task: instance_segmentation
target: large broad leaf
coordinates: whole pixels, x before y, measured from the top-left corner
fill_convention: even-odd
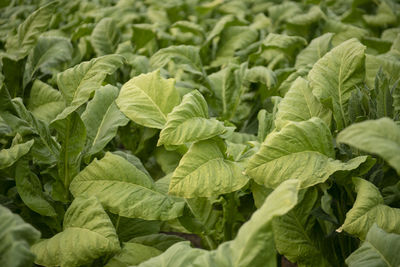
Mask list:
[[[363,19],[365,20],[368,25],[375,27],[388,27],[388,25],[393,25],[394,23],[395,25],[398,20],[395,10],[394,3],[389,3],[385,1],[381,1],[377,9],[377,13],[374,15],[367,14],[363,15]]]
[[[195,74],[202,75],[203,73],[201,59],[199,53],[199,48],[194,46],[182,45],[178,46],[171,46],[159,50],[152,56],[150,60],[150,64],[155,68],[161,68],[168,64],[172,59],[178,65],[183,67],[185,70]]]
[[[63,63],[71,59],[73,50],[71,43],[68,39],[61,37],[49,37],[41,37],[39,38],[35,47],[30,53],[28,57],[27,62],[25,66],[24,78],[23,82],[25,87],[30,81],[32,79],[36,72],[40,70],[43,74],[51,74],[58,71],[63,70]]]
[[[176,202],[167,196],[156,191],[153,182],[148,176],[133,165],[121,157],[107,152],[101,160],[95,160],[87,167],[76,176],[70,186],[70,190],[74,196],[84,195],[89,196],[96,196],[105,208],[112,212],[121,216],[133,218],[140,218],[148,220],[167,220],[175,218],[181,215],[184,204]]]
[[[330,266],[329,261],[321,248],[320,242],[318,239],[318,233],[313,229],[316,222],[316,218],[310,214],[318,197],[318,193],[316,189],[310,188],[305,194],[301,202],[298,203],[295,208],[294,208],[286,214],[273,220],[273,228],[275,244],[279,253],[285,256],[288,260],[301,266]]]
[[[367,157],[358,157],[353,159],[346,163],[334,159],[334,152],[331,133],[326,125],[321,119],[314,117],[307,121],[299,122],[289,122],[281,131],[270,133],[262,144],[260,149],[250,160],[247,167],[246,173],[254,179],[258,183],[274,189],[282,182],[289,179],[298,179],[300,182],[300,188],[306,188],[326,181],[330,175],[340,170],[342,171],[355,169],[367,159]]]
[[[341,231],[343,230],[350,234],[357,236],[361,239],[365,239],[368,231],[375,222],[379,227],[388,232],[392,232],[400,234],[400,226],[398,223],[400,219],[400,209],[392,208],[384,204],[384,200],[379,191],[373,184],[360,178],[353,178],[353,182],[355,185],[355,190],[357,193],[357,198],[351,210],[346,214],[346,218],[342,226],[336,231]]]
[[[383,118],[376,120],[371,120],[351,125],[340,133],[337,138],[337,142],[347,144],[356,148],[370,153],[379,155],[381,157],[386,161],[400,174],[400,127],[392,120],[388,118]]]
[[[347,113],[348,109],[348,104],[351,94],[356,85],[360,84],[364,78],[364,53],[365,47],[359,43],[356,39],[351,39],[334,48],[319,60],[315,63],[308,76],[314,95],[322,102],[330,102],[331,107],[338,131],[342,129],[348,124],[348,117]]]
[[[210,140],[200,141],[192,145],[187,153],[182,158],[171,179],[169,190],[170,194],[187,198],[200,197],[205,197],[214,196],[235,191],[243,187],[249,181],[243,173],[242,167],[238,163],[225,159],[225,146],[220,140]]]
[[[116,102],[121,111],[129,118],[135,122],[146,127],[162,129],[167,121],[167,115],[180,101],[180,97],[174,85],[174,79],[165,79],[160,76],[160,70],[147,74],[143,74],[133,78],[123,85]]]
[[[36,254],[36,259],[34,263],[45,266],[63,266],[68,267],[79,266],[90,263],[99,257],[109,255],[116,252],[120,249],[118,238],[113,225],[104,209],[95,197],[88,198],[76,198],[70,206],[64,216],[63,231],[48,239],[42,240],[31,247],[32,252]]]
[[[368,266],[382,266],[389,267],[400,266],[400,254],[398,253],[400,250],[400,235],[386,232],[374,224],[368,232],[366,239],[363,244],[346,259],[346,263],[349,267]]]
[[[153,247],[135,243],[127,242],[123,243],[122,250],[117,254],[109,260],[105,267],[126,267],[130,266],[137,265],[143,262],[159,255],[163,252]]]
[[[42,185],[39,179],[35,173],[30,170],[29,163],[27,159],[23,158],[18,161],[16,165],[15,178],[18,193],[23,201],[29,208],[38,213],[44,216],[56,216],[57,214],[53,207],[49,202],[42,190]]]
[[[64,97],[64,98],[67,103],[67,108],[62,113],[57,116],[56,120],[64,119],[65,118],[88,100],[91,94],[101,86],[105,78],[116,71],[123,63],[124,59],[122,56],[114,54],[92,59],[91,61],[79,63],[80,64],[57,75],[57,82],[59,89]]]
[[[69,185],[72,180],[78,173],[80,169],[81,155],[85,144],[86,138],[86,130],[84,125],[78,113],[74,112],[64,119],[56,121],[54,125],[59,135],[59,139],[61,140],[62,146],[59,157],[58,166],[58,171],[59,177],[64,187],[65,192],[68,196],[68,189]]]
[[[39,80],[35,80],[32,86],[28,103],[27,108],[39,119],[44,121],[48,123],[54,119],[65,107],[65,103],[63,98],[60,92],[56,90],[49,85]]]
[[[181,104],[175,107],[172,112],[167,115],[167,123],[160,133],[160,137],[158,141],[158,145],[166,144],[167,145],[180,145],[189,142],[204,140],[226,132],[224,125],[220,122],[214,119],[209,119],[207,103],[199,91],[195,91],[184,96]]]
[[[278,111],[276,115],[275,125],[279,129],[281,128],[290,121],[304,121],[309,119],[313,117],[318,117],[322,119],[327,125],[330,125],[331,117],[331,111],[322,105],[318,100],[312,93],[312,91],[307,81],[299,76],[294,82],[285,96],[278,106]]]
[[[1,205],[0,206],[0,234],[1,238],[0,247],[0,266],[15,267],[20,267],[31,266],[34,260],[35,256],[30,250],[30,246],[40,238],[40,232],[38,231],[30,225],[24,222],[22,218]]]
[[[34,144],[34,140],[30,140],[24,143],[12,145],[10,148],[0,150],[0,169],[3,169],[9,167],[15,163],[16,162],[23,156],[27,154],[30,150],[33,144]]]
[[[332,39],[332,42],[333,46],[337,46],[346,41],[352,38],[356,38],[360,40],[369,34],[368,30],[355,26],[351,24],[343,23],[338,20],[331,19],[327,19],[325,23],[323,31],[327,33],[333,33],[335,34]]]
[[[308,65],[312,65],[325,55],[331,48],[331,42],[333,34],[331,33],[326,33],[312,40],[308,46],[304,49],[297,55],[296,60],[295,67],[298,69],[302,67],[304,67]]]
[[[117,98],[119,91],[115,86],[107,85],[97,90],[92,101],[89,102],[86,109],[83,113],[81,117],[87,131],[87,137],[88,141],[87,145],[87,154],[90,155],[94,154],[102,150],[111,139],[115,137],[119,126],[124,126],[130,121],[118,108],[115,103],[115,99]]]
[[[23,23],[19,25],[16,35],[12,36],[8,38],[5,46],[8,54],[17,59],[21,59],[27,55],[32,47],[36,44],[38,36],[47,29],[51,21],[51,17],[53,16],[55,7],[59,4],[56,0],[40,8],[31,14]]]
[[[97,55],[97,56],[101,56],[110,54],[114,53],[121,39],[121,35],[114,20],[110,18],[104,18],[97,23],[91,35],[91,42]]]
[[[141,267],[151,267],[155,266],[166,267],[183,267],[190,266],[203,267],[207,266],[232,267],[262,266],[271,267],[277,265],[274,249],[272,229],[271,222],[273,218],[283,215],[293,208],[297,203],[297,190],[298,182],[293,180],[285,182],[269,195],[261,208],[256,211],[249,220],[240,229],[235,239],[224,243],[215,250],[209,251],[191,248],[188,243],[182,242],[175,244],[162,254],[147,261],[139,265]]]
[[[375,80],[377,74],[380,69],[391,79],[391,84],[394,84],[400,77],[400,62],[392,57],[386,57],[370,55],[367,54],[365,60],[365,66],[366,78],[365,76],[366,83],[369,88],[374,88],[374,84]]]

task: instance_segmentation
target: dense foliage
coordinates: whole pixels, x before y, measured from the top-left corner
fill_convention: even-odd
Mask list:
[[[301,266],[400,266],[400,85],[400,4],[394,0],[282,1],[248,0],[143,0],[80,0],[51,2],[35,0],[7,0],[0,4],[0,266],[29,266],[34,263],[43,266],[169,266],[173,267],[202,266],[279,266],[283,257]],[[196,248],[186,239],[200,241]]]

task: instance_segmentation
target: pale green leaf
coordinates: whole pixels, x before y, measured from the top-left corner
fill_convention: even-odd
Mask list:
[[[374,224],[368,232],[366,239],[359,248],[352,253],[346,260],[346,264],[350,267],[369,266],[378,266],[391,267],[400,266],[400,254],[397,252],[400,251],[400,235],[386,232]]]
[[[345,221],[341,227],[337,231],[345,231],[348,233],[356,236],[363,240],[365,239],[370,228],[375,223],[385,231],[400,234],[400,226],[398,222],[400,219],[400,209],[390,207],[384,204],[384,200],[380,193],[378,188],[371,183],[361,178],[353,178],[353,182],[355,185],[355,190],[357,193],[357,198],[351,210],[347,212]]]
[[[327,53],[331,48],[331,42],[333,35],[333,33],[326,33],[312,40],[308,46],[304,49],[297,55],[296,60],[295,67],[298,69],[302,67],[304,67],[308,65],[312,65],[315,63]]]
[[[161,251],[164,251],[174,244],[185,240],[184,238],[174,235],[158,233],[156,234],[152,234],[133,238],[128,242],[130,242],[142,244],[146,246],[150,246],[155,248]]]
[[[279,104],[275,122],[276,127],[280,129],[286,124],[290,121],[305,121],[314,117],[318,117],[322,119],[326,124],[326,125],[330,125],[331,117],[331,111],[322,105],[318,100],[312,93],[312,89],[309,85],[308,81],[300,77],[295,80],[283,99]]]
[[[110,54],[114,53],[121,39],[121,35],[119,30],[114,20],[110,18],[104,18],[98,22],[95,27],[90,37],[90,40],[97,55],[97,56],[101,56]]]
[[[363,82],[364,76],[364,54],[365,46],[361,45],[356,39],[351,39],[336,47],[326,54],[319,60],[315,64],[309,73],[308,78],[314,94],[321,102],[327,101],[331,101],[333,115],[338,130],[344,129],[348,122],[348,102],[355,86]]]
[[[180,97],[174,85],[174,79],[165,79],[160,76],[160,71],[156,71],[146,74],[142,74],[133,78],[123,85],[116,101],[116,103],[120,110],[129,118],[135,122],[146,127],[162,129],[167,121],[167,114],[171,112],[174,107],[180,103]]]
[[[275,244],[279,253],[285,256],[288,260],[301,266],[331,266],[328,259],[325,256],[321,248],[318,238],[318,232],[315,232],[314,226],[316,222],[316,218],[310,214],[318,197],[318,191],[311,187],[305,194],[303,199],[291,210],[286,214],[273,220],[273,228]]]
[[[265,85],[268,89],[273,88],[276,86],[277,82],[277,78],[274,72],[266,67],[262,66],[255,66],[251,68],[246,70],[245,74],[245,78],[244,78],[246,81],[254,83],[259,82]]]
[[[0,234],[1,238],[0,247],[0,266],[15,267],[20,267],[31,266],[36,256],[30,251],[30,246],[40,238],[40,232],[29,224],[25,223],[19,215],[14,214],[7,208],[0,205]]]
[[[128,242],[130,243],[123,243],[122,250],[109,260],[105,266],[106,267],[126,267],[139,264],[153,257],[160,255],[163,252],[159,250],[150,246],[142,245],[143,244],[134,243]]]
[[[48,123],[54,119],[65,107],[65,103],[63,98],[60,92],[56,90],[49,85],[39,80],[35,80],[32,86],[28,103],[27,108],[39,119],[44,121]]]
[[[114,54],[112,55],[108,55],[92,59],[91,61],[83,62],[78,65],[63,72],[57,75],[57,81],[58,87],[62,94],[67,104],[67,108],[63,110],[63,112],[57,116],[56,120],[64,119],[88,100],[93,92],[99,88],[107,76],[115,72],[123,64],[124,58],[119,55]]]
[[[75,177],[70,186],[70,190],[74,196],[84,195],[87,196],[96,196],[105,208],[113,213],[126,217],[133,218],[140,218],[148,220],[169,220],[180,216],[183,208],[183,202],[179,203],[174,201],[169,197],[155,190],[153,181],[144,173],[123,158],[108,152],[101,160],[95,160]]]
[[[3,169],[11,166],[15,163],[23,156],[27,154],[30,150],[34,143],[34,140],[30,140],[24,143],[12,145],[10,148],[6,149],[1,149],[0,152],[0,169]]]
[[[16,35],[9,37],[5,45],[8,55],[10,55],[16,59],[20,59],[25,57],[35,45],[40,34],[44,32],[48,27],[51,21],[55,9],[59,2],[55,1],[43,6],[28,16],[28,18],[22,23],[18,27]]]
[[[116,87],[109,85],[97,89],[93,99],[89,102],[85,111],[83,112],[81,117],[87,131],[87,155],[92,155],[102,150],[112,138],[114,138],[117,133],[118,127],[126,125],[129,121],[125,116],[118,108],[115,103],[115,99],[117,98],[119,91]]]
[[[178,65],[182,66],[185,70],[195,74],[202,75],[202,66],[201,59],[199,53],[200,52],[198,47],[186,45],[180,45],[178,46],[170,46],[166,48],[163,48],[157,51],[150,59],[150,64],[155,68],[161,68],[168,64],[170,61],[174,61]]]
[[[167,145],[179,145],[190,142],[208,139],[226,132],[224,125],[216,119],[209,119],[207,103],[199,91],[193,91],[193,92],[185,95],[180,105],[176,106],[168,115],[166,125],[162,130],[158,141],[158,145],[166,144]]]
[[[188,152],[182,158],[171,179],[169,190],[170,194],[187,198],[200,197],[208,197],[231,192],[238,190],[244,186],[249,180],[242,174],[243,170],[239,164],[225,159],[223,144],[218,141],[210,140],[196,142],[190,147]]]
[[[294,25],[304,27],[316,22],[322,18],[323,18],[324,14],[318,5],[314,5],[305,13],[301,13],[294,16],[288,19],[287,22]]]
[[[356,38],[360,41],[363,37],[368,36],[369,32],[366,29],[355,26],[351,24],[349,24],[343,23],[338,20],[331,19],[327,19],[324,26],[323,31],[326,33],[334,33],[334,35],[332,39],[332,42],[333,46],[337,46],[349,39]]]
[[[378,72],[381,68],[384,74],[391,79],[391,85],[400,78],[400,62],[396,60],[392,57],[386,57],[370,55],[367,54],[365,60],[365,77],[366,83],[369,88],[374,88],[375,79]]]
[[[316,184],[325,182],[329,176],[337,171],[354,170],[368,158],[365,156],[355,158],[345,163],[333,159],[335,155],[330,131],[324,122],[318,118],[314,117],[307,121],[297,122],[290,122],[278,132],[273,132],[267,136],[260,149],[248,162],[246,173],[258,183],[271,188],[275,188],[284,181],[290,179],[296,179],[300,182],[299,187],[304,188],[312,186]]]
[[[371,15],[369,14],[363,15],[363,19],[365,20],[368,25],[376,27],[388,27],[388,25],[392,25],[397,23],[398,19],[395,12],[394,7],[389,5],[387,1],[380,1],[379,5],[377,9],[377,13],[375,15]]]
[[[392,120],[388,118],[383,118],[376,120],[372,120],[366,121],[352,125],[340,132],[337,138],[337,142],[344,143],[366,152],[379,155],[381,157],[386,161],[400,174],[400,127]]]
[[[89,198],[76,198],[65,213],[63,227],[63,231],[48,239],[44,239],[33,245],[31,249],[36,255],[35,263],[44,266],[59,266],[68,267],[79,266],[90,263],[97,258],[115,253],[120,249],[118,238],[113,225],[108,216],[98,201],[94,196]]]

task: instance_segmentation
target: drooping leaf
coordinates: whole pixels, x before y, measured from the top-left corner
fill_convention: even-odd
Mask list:
[[[147,74],[143,74],[133,78],[123,85],[116,101],[116,103],[120,110],[129,118],[135,122],[146,127],[162,129],[167,121],[167,115],[180,101],[180,96],[175,88],[173,79],[165,79],[161,77],[159,71],[155,71]]]
[[[108,261],[105,267],[126,267],[130,266],[137,265],[153,257],[156,257],[163,252],[153,247],[131,242],[124,243],[120,252],[119,252]]]
[[[5,46],[8,54],[9,55],[16,59],[20,59],[26,56],[29,52],[31,48],[35,45],[40,34],[44,32],[48,27],[54,12],[55,7],[59,4],[55,1],[43,6],[34,12],[22,23],[19,26],[16,34],[8,38]]]
[[[124,59],[122,56],[114,54],[95,58],[90,61],[84,62],[57,75],[57,84],[68,106],[59,114],[55,120],[60,120],[65,118],[88,100],[90,96],[95,90],[99,89],[107,75],[114,73],[123,63]]]
[[[356,148],[370,153],[379,155],[381,157],[386,161],[400,174],[400,127],[392,120],[388,118],[382,118],[377,120],[372,120],[366,121],[352,125],[340,132],[337,138],[337,142],[347,144]]]
[[[10,148],[6,149],[1,149],[0,152],[0,169],[3,169],[11,166],[18,161],[21,157],[25,155],[29,152],[31,148],[34,143],[34,140],[30,140],[24,143],[12,145]]]
[[[39,119],[44,121],[48,123],[54,119],[65,107],[65,103],[63,98],[60,92],[56,90],[49,85],[39,80],[35,80],[32,86],[30,96],[28,100],[27,108]]]
[[[35,173],[30,170],[28,160],[23,158],[18,161],[16,167],[15,180],[18,192],[18,193],[23,201],[29,208],[38,213],[44,216],[56,216],[57,214],[55,210],[48,200],[45,196],[42,190],[42,185],[39,179]]]
[[[29,224],[25,223],[19,215],[14,214],[4,206],[0,205],[0,234],[2,242],[0,242],[0,266],[17,267],[31,266],[36,256],[30,251],[30,246],[34,244],[40,237],[40,232]]]
[[[310,214],[318,197],[318,193],[315,189],[311,188],[305,194],[301,202],[298,203],[295,208],[294,208],[286,214],[273,220],[273,228],[275,244],[279,253],[285,256],[288,260],[301,266],[332,266],[321,248],[318,233],[314,228],[317,219]]]
[[[72,203],[65,214],[63,226],[63,231],[57,234],[51,238],[42,240],[32,246],[31,250],[37,257],[34,263],[45,266],[63,266],[67,267],[80,266],[85,264],[89,264],[94,260],[102,256],[110,255],[116,252],[120,249],[118,238],[111,221],[99,202],[95,197],[83,198],[78,197]]]
[[[333,35],[332,33],[326,33],[312,40],[308,46],[304,49],[297,55],[296,60],[295,67],[298,69],[305,66],[309,65],[313,65],[315,63],[327,53],[331,48],[331,42]]]
[[[91,42],[96,52],[97,56],[102,56],[114,53],[121,39],[120,32],[115,22],[112,18],[104,18],[98,22],[92,32],[91,37]]]
[[[208,197],[235,191],[243,187],[249,181],[242,173],[242,167],[237,163],[226,159],[224,154],[225,148],[221,142],[210,139],[194,143],[186,154],[182,158],[171,179],[169,190],[170,194],[187,198],[200,197]]]
[[[211,138],[215,136],[226,132],[224,125],[220,122],[214,119],[209,119],[207,103],[199,91],[195,91],[185,95],[180,105],[176,106],[168,115],[166,125],[162,130],[158,141],[158,145],[166,144],[167,145],[180,145],[185,143],[203,140]]]
[[[305,188],[326,181],[330,175],[340,170],[342,171],[355,169],[361,164],[366,161],[367,157],[357,157],[345,163],[334,159],[334,152],[331,133],[325,123],[319,118],[314,117],[306,121],[298,122],[290,122],[278,132],[274,132],[268,135],[262,144],[260,149],[249,161],[247,166],[246,173],[258,183],[271,188],[276,188],[279,184],[288,179],[297,179],[300,181],[299,188]]]
[[[158,234],[154,234],[137,237],[130,240],[129,242],[137,243],[142,244],[146,246],[150,246],[155,248],[161,251],[164,251],[174,244],[179,242],[186,241],[183,238],[175,235],[169,235],[160,233]]]
[[[183,208],[183,203],[176,202],[166,195],[157,192],[151,179],[133,165],[121,157],[108,152],[101,160],[95,160],[75,177],[70,186],[70,190],[74,196],[84,195],[85,196],[96,196],[105,208],[113,213],[126,217],[133,218],[140,218],[148,220],[169,220],[180,216]]]
[[[372,183],[360,178],[353,178],[353,182],[355,186],[355,190],[357,193],[357,198],[351,210],[347,212],[345,221],[341,227],[337,231],[345,231],[348,233],[356,236],[363,240],[365,239],[369,230],[375,222],[379,227],[388,232],[400,234],[400,225],[397,223],[400,219],[400,209],[394,208],[384,205],[384,201],[378,189]]]
[[[71,60],[73,48],[70,42],[67,38],[61,37],[54,37],[56,36],[49,37],[40,37],[37,42],[36,45],[29,55],[25,67],[24,78],[23,82],[25,87],[39,70],[45,74],[52,74],[58,71],[63,70],[63,63]]]
[[[332,106],[333,115],[338,130],[344,129],[348,122],[347,108],[351,93],[356,85],[360,84],[364,78],[364,73],[363,69],[364,63],[364,53],[365,47],[359,43],[356,39],[351,39],[334,48],[319,60],[315,63],[308,76],[314,95],[322,102],[330,101]]]
[[[93,99],[88,104],[86,109],[82,114],[81,118],[86,127],[88,143],[87,144],[87,155],[92,155],[102,150],[112,138],[114,138],[117,133],[118,127],[126,125],[129,121],[125,116],[118,108],[115,102],[119,92],[118,88],[108,85],[97,90]]]
[[[332,38],[332,42],[333,46],[337,46],[346,41],[353,38],[358,38],[356,39],[361,40],[363,37],[368,36],[369,32],[367,29],[358,27],[354,25],[346,23],[344,23],[338,20],[331,19],[327,19],[324,26],[323,31],[326,33],[334,33],[334,36]]]
[[[172,46],[158,50],[150,59],[150,64],[155,68],[161,68],[168,64],[172,59],[177,65],[182,66],[185,70],[195,74],[202,75],[202,65],[198,47],[185,45],[181,45],[177,46]]]
[[[387,267],[400,265],[400,257],[399,253],[397,253],[400,249],[400,235],[386,232],[374,224],[368,232],[365,242],[346,259],[346,263],[349,267],[366,266],[383,266]]]
[[[318,100],[313,94],[308,82],[304,78],[298,77],[294,82],[279,105],[278,111],[276,117],[275,124],[278,129],[280,129],[286,124],[290,121],[305,121],[314,117],[320,117],[329,127],[331,119],[331,111],[322,105]]]

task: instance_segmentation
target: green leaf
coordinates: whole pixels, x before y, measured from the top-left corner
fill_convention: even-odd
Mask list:
[[[142,244],[146,246],[150,246],[155,248],[161,251],[164,251],[174,244],[186,240],[181,237],[174,235],[169,235],[160,233],[158,234],[154,234],[137,237],[134,238],[129,241],[130,242]]]
[[[34,143],[34,140],[30,140],[24,143],[12,145],[10,148],[0,150],[0,169],[8,168],[18,161],[21,157],[27,154],[30,150]]]
[[[121,37],[120,31],[116,24],[114,20],[110,18],[104,18],[98,22],[93,30],[92,35],[91,33],[90,39],[97,56],[101,56],[110,54],[114,53],[120,41]]]
[[[242,173],[243,170],[239,164],[225,159],[224,151],[226,149],[224,144],[219,141],[211,140],[200,141],[192,145],[187,153],[182,158],[171,179],[169,190],[170,194],[187,198],[200,197],[208,197],[231,192],[238,190],[246,184],[248,180]]]
[[[226,132],[226,130],[223,124],[217,120],[213,119],[209,119],[207,103],[202,95],[198,91],[194,91],[185,95],[180,105],[176,106],[168,115],[166,125],[162,130],[157,145],[167,144],[168,145],[179,145],[190,142],[208,139]]]
[[[64,216],[63,231],[48,239],[42,240],[31,247],[32,252],[36,254],[35,264],[47,266],[63,266],[67,267],[78,266],[89,264],[94,260],[102,256],[109,255],[116,252],[120,249],[118,238],[111,221],[99,202],[95,197],[88,198],[76,198],[70,206]]]
[[[39,80],[35,80],[32,86],[28,103],[27,108],[31,111],[33,115],[39,119],[49,123],[65,108],[65,103],[63,98],[60,92],[56,90],[49,85]]]
[[[135,122],[146,127],[162,129],[167,121],[167,114],[171,112],[174,107],[180,103],[180,97],[174,86],[174,79],[165,79],[160,76],[160,70],[147,74],[143,74],[133,78],[123,85],[116,101],[116,103],[120,110],[129,118]]]
[[[323,106],[318,100],[312,93],[312,89],[309,85],[308,81],[300,77],[295,80],[283,99],[279,104],[275,122],[276,127],[280,129],[286,124],[291,121],[305,121],[314,117],[319,117],[324,121],[326,125],[330,125],[332,112],[330,110]]]
[[[333,35],[333,33],[326,33],[312,40],[309,45],[298,54],[296,58],[296,62],[295,65],[296,69],[299,69],[308,65],[313,65],[328,52],[331,48],[331,42]]]
[[[374,224],[368,232],[365,242],[346,259],[346,263],[349,267],[368,266],[379,266],[392,267],[400,265],[400,254],[396,252],[400,251],[400,235],[386,232]]]
[[[337,46],[346,41],[352,38],[356,38],[360,40],[369,34],[368,30],[349,24],[343,23],[338,20],[331,19],[327,19],[324,26],[323,31],[326,33],[334,33],[334,35],[332,39],[332,42],[333,46]]]
[[[261,208],[254,212],[250,220],[241,227],[235,239],[231,241],[221,244],[216,250],[210,251],[192,248],[190,247],[188,242],[180,242],[170,247],[166,252],[139,265],[139,267],[149,267],[158,266],[162,267],[209,266],[229,267],[250,266],[264,266],[271,267],[277,265],[273,241],[271,222],[273,218],[283,215],[293,208],[297,203],[297,190],[298,182],[293,180],[285,182],[276,189],[269,195]]]
[[[199,53],[200,51],[198,47],[186,45],[180,45],[178,46],[170,46],[166,48],[163,48],[157,51],[150,59],[150,63],[153,68],[161,68],[167,65],[171,61],[173,61],[187,71],[194,74],[203,75],[202,65],[201,60]]]
[[[133,218],[140,218],[148,220],[169,220],[177,217],[181,215],[183,207],[183,202],[179,203],[174,201],[166,195],[160,193],[155,190],[154,184],[148,176],[133,165],[121,157],[107,152],[105,156],[100,160],[95,160],[75,177],[70,186],[70,190],[74,196],[84,195],[85,196],[96,196],[105,208],[113,213],[126,217]]]
[[[113,54],[95,58],[90,61],[84,62],[57,75],[57,81],[58,87],[62,94],[67,104],[67,108],[60,114],[59,114],[55,120],[60,120],[65,118],[88,100],[92,93],[100,87],[107,76],[115,72],[123,64],[124,58],[119,55]]]
[[[392,25],[396,23],[398,19],[395,12],[395,7],[391,6],[385,1],[381,1],[377,9],[377,14],[373,15],[367,14],[362,16],[368,25],[376,27],[388,27],[388,25]]]
[[[344,143],[366,152],[378,155],[381,157],[400,174],[400,127],[392,120],[388,118],[382,118],[377,120],[370,120],[355,124],[352,125],[340,132],[337,138],[337,142]]]
[[[348,116],[347,112],[348,108],[348,102],[354,87],[364,81],[364,72],[363,68],[364,64],[364,53],[365,47],[359,43],[356,39],[351,39],[334,48],[319,60],[315,63],[308,76],[314,94],[321,102],[330,101],[332,102],[332,107],[333,115],[338,130],[345,128],[348,123]]]
[[[130,243],[123,243],[122,250],[109,260],[105,267],[126,267],[139,264],[149,259],[159,255],[163,252],[153,247],[142,245],[143,244],[134,243],[128,242]]]
[[[271,89],[275,87],[277,83],[277,78],[274,72],[266,67],[262,66],[255,66],[251,68],[246,70],[245,74],[245,78],[244,78],[246,81],[254,83],[259,82],[263,84],[269,89]]]
[[[306,188],[316,184],[325,182],[329,176],[337,171],[353,170],[367,160],[366,156],[355,158],[345,163],[333,159],[335,155],[332,142],[332,137],[330,131],[324,122],[318,118],[314,117],[307,121],[297,122],[290,122],[278,132],[274,132],[269,134],[261,146],[260,150],[249,160],[246,173],[254,179],[257,183],[266,185],[266,187],[275,188],[284,181],[290,179],[296,179],[300,181],[299,188]]]
[[[44,216],[56,216],[57,214],[53,207],[46,198],[42,190],[42,185],[39,179],[35,173],[30,170],[28,160],[24,159],[20,159],[16,166],[15,180],[18,192],[20,196],[23,201],[29,208],[38,213]]]
[[[7,208],[0,205],[0,234],[2,241],[0,244],[0,265],[10,267],[20,267],[31,266],[36,256],[30,251],[30,246],[40,238],[40,232],[29,224],[25,223],[19,215],[14,214]]]
[[[285,256],[288,260],[301,266],[331,266],[328,259],[322,250],[318,234],[315,229],[313,229],[316,222],[316,218],[310,214],[318,198],[318,191],[311,187],[305,194],[303,199],[291,210],[286,214],[273,220],[273,228],[275,244],[279,253]]]
[[[337,231],[339,232],[343,230],[350,234],[354,235],[363,240],[365,239],[370,228],[375,223],[385,231],[400,234],[400,226],[397,222],[400,220],[400,209],[392,208],[384,204],[384,200],[379,191],[379,189],[369,182],[360,178],[353,178],[353,182],[355,186],[355,190],[357,193],[357,198],[351,210],[347,212],[345,221],[341,227]]]
[[[44,32],[48,27],[51,21],[55,8],[59,2],[55,1],[43,6],[28,16],[28,17],[24,22],[19,25],[16,35],[9,37],[5,45],[8,55],[12,56],[15,59],[21,59],[25,57],[35,45],[40,34]]]
[[[30,53],[27,60],[25,67],[24,78],[24,87],[31,81],[34,76],[39,70],[45,74],[52,74],[61,70],[63,70],[63,63],[71,60],[72,56],[73,48],[70,41],[64,37],[47,36],[39,38],[35,47]]]
[[[370,55],[367,54],[365,60],[365,77],[366,83],[369,88],[374,88],[375,79],[380,69],[381,69],[385,75],[390,78],[390,84],[393,85],[400,77],[400,65],[399,61],[393,59],[395,58]]]
[[[59,135],[62,145],[59,157],[58,165],[58,169],[59,177],[66,191],[66,194],[68,194],[67,190],[71,181],[78,173],[80,169],[81,155],[85,144],[86,138],[86,130],[84,125],[79,115],[75,112],[64,119],[56,121],[53,125],[57,131]]]
[[[93,99],[89,102],[85,111],[83,112],[81,117],[87,131],[87,155],[92,155],[102,150],[107,144],[110,141],[114,138],[117,133],[118,127],[126,125],[129,121],[125,116],[118,108],[115,102],[119,92],[118,88],[110,85],[107,85],[97,90]]]

